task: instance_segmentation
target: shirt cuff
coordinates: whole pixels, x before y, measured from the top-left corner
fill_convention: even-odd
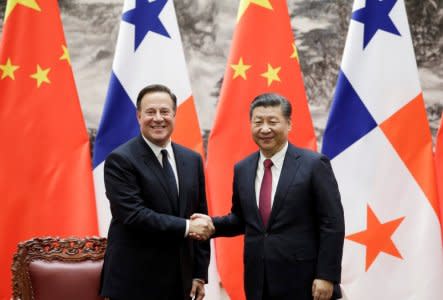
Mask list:
[[[201,283],[206,284],[205,280],[200,278],[194,278],[192,279]]]
[[[186,226],[185,233],[184,237],[187,237],[189,233],[189,222],[191,221],[187,220],[186,221]]]

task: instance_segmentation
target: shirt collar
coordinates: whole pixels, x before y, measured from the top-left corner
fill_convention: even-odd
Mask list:
[[[169,140],[165,147],[161,147],[155,144],[150,141],[142,134],[142,137],[154,153],[157,158],[161,158],[161,150],[166,149],[168,153],[168,157],[172,157],[173,152],[171,140]]]
[[[270,158],[273,163],[273,167],[274,165],[277,169],[281,169],[284,161],[284,158],[288,148],[288,143],[287,141],[283,148],[276,153]],[[259,166],[263,166],[263,163],[266,158],[260,150]]]

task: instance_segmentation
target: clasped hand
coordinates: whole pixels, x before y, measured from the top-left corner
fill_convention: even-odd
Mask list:
[[[196,240],[205,240],[209,239],[211,235],[215,232],[215,228],[213,224],[212,219],[207,215],[196,213],[191,216],[190,220],[189,231],[189,237]]]

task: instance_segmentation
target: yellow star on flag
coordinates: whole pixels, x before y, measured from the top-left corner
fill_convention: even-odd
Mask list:
[[[254,4],[270,10],[273,10],[271,3],[270,4],[269,0],[241,0],[239,7],[237,18],[237,22],[238,22],[245,12],[249,6],[250,4]]]
[[[291,54],[290,58],[295,58],[298,62],[299,60],[298,52],[295,44],[295,41],[292,45],[293,49],[293,53]]]
[[[9,77],[14,80],[15,80],[14,72],[20,67],[17,65],[13,65],[10,58],[8,58],[6,64],[2,65],[0,65],[0,70],[4,71],[3,72],[1,78],[2,80],[7,77]]]
[[[244,79],[246,79],[246,71],[251,68],[251,65],[248,65],[244,64],[243,59],[244,58],[240,57],[238,64],[231,64],[231,67],[235,72],[233,76],[233,79],[238,78],[236,77],[240,76]]]
[[[261,74],[262,77],[267,78],[267,83],[269,87],[271,85],[273,81],[277,81],[279,82],[281,81],[278,75],[278,74],[281,69],[281,67],[279,67],[273,68],[271,64],[268,64],[267,67],[268,67],[267,71]]]
[[[69,64],[70,65],[71,65],[71,61],[68,49],[67,48],[65,45],[62,45],[63,54],[62,55],[59,59],[62,60],[66,60]]]
[[[16,6],[20,4],[21,5],[40,12],[41,10],[36,0],[9,0],[7,2],[5,14],[5,23],[8,17],[16,7]]]
[[[37,64],[37,69],[36,73],[32,74],[30,77],[36,80],[37,80],[37,87],[40,87],[43,82],[50,83],[50,81],[48,78],[48,74],[50,70],[50,68],[44,69],[41,68],[39,64]]]

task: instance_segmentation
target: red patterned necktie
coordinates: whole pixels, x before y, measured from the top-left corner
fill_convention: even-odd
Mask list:
[[[263,162],[264,166],[264,173],[261,185],[259,197],[259,211],[261,215],[263,222],[264,226],[266,227],[270,215],[271,209],[272,186],[272,174],[271,169],[273,162],[269,159],[267,159]]]

